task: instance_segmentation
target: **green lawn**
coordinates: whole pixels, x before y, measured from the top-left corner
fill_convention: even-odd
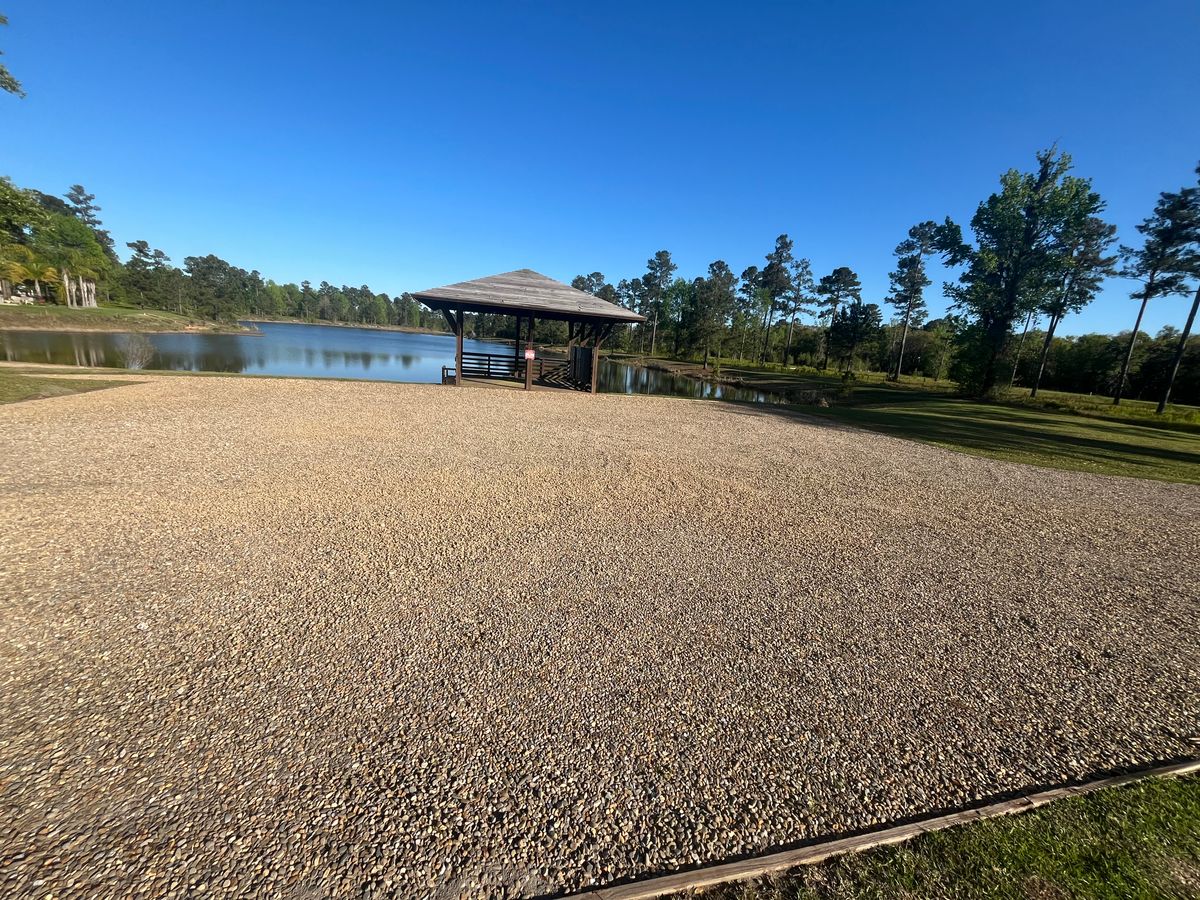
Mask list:
[[[1098,419],[1072,414],[997,404],[989,404],[946,398],[895,398],[892,402],[813,409],[811,413],[836,421],[971,454],[1053,468],[1181,482],[1200,483],[1200,434]]]
[[[1200,408],[1170,403],[1161,415],[1156,412],[1157,402],[1123,399],[1119,406],[1113,406],[1112,398],[1099,395],[1088,395],[1051,391],[1039,391],[1037,398],[1030,398],[1028,389],[1017,389],[1009,392],[1003,402],[1010,404],[1036,408],[1073,412],[1088,417],[1137,423],[1157,427],[1200,432]]]
[[[242,330],[236,326],[221,326],[212,322],[181,315],[169,311],[116,306],[102,306],[91,308],[72,308],[49,304],[10,305],[0,303],[0,329],[13,329],[127,331],[235,330]]]
[[[0,404],[47,398],[114,387],[135,382],[114,380],[61,378],[17,373],[0,368]]]
[[[845,383],[838,375],[803,369],[725,367],[722,374],[744,384],[793,398],[797,411],[970,454],[1061,469],[1200,484],[1200,408],[1172,405],[1163,416],[1156,416],[1153,403],[1127,400],[1115,408],[1109,398],[1043,391],[1032,401],[1026,391],[1011,391],[1001,403],[982,403],[954,398],[957,385],[910,376],[891,383],[883,373],[862,373]],[[831,404],[828,408],[812,405],[821,397]]]
[[[1115,900],[1200,897],[1200,779],[1150,780],[1058,802],[1026,814],[996,819],[922,836],[904,844],[840,858],[778,877],[715,888],[697,895],[707,900],[824,900],[956,898],[967,900],[1054,900],[1069,898]]]

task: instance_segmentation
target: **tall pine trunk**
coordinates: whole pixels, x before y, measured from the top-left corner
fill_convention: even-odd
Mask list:
[[[1122,398],[1124,386],[1137,340],[1141,322],[1148,302],[1150,289],[1149,285],[1143,296],[1128,347],[1114,394],[1113,405],[1119,405]]]
[[[900,347],[894,381],[898,382],[902,373],[903,360],[906,347],[906,342],[910,324],[911,308],[906,308],[903,324]]]
[[[1019,341],[1010,378],[1010,387],[1014,386],[1024,342],[1033,320],[1034,313],[1032,311],[1028,314],[1026,322]]]
[[[824,355],[821,370],[823,371],[828,368],[829,357],[830,353],[830,340],[832,329],[832,325],[835,319],[839,306],[838,302],[833,303],[830,315],[830,325],[826,330],[824,344]]]
[[[1169,401],[1171,390],[1183,357],[1186,351],[1187,344],[1200,304],[1200,285],[1197,285],[1192,305],[1172,361],[1164,393],[1156,409],[1157,414],[1163,414]]]
[[[1046,336],[1043,345],[1040,357],[1038,369],[1035,381],[1032,387],[1030,397],[1032,398],[1036,397],[1038,392],[1043,375],[1055,330],[1061,318],[1056,315],[1052,315],[1049,322]]]
[[[769,346],[770,334],[773,322],[774,304],[773,298],[768,305],[767,311],[764,316],[764,330],[765,328],[763,347],[760,356],[760,363],[766,363],[769,352]]]
[[[997,379],[997,364],[1004,345],[1009,335],[1008,324],[997,319],[984,330],[989,348],[987,361],[984,370],[979,392],[980,396],[985,398],[990,397],[995,388]]]

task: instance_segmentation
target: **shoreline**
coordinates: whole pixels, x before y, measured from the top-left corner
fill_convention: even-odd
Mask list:
[[[179,328],[127,328],[102,326],[94,327],[61,327],[50,325],[44,327],[31,325],[11,326],[0,324],[0,333],[21,332],[36,333],[91,334],[233,334],[256,335],[256,329],[215,326],[211,327],[199,326]]]
[[[385,331],[392,331],[406,333],[425,334],[453,336],[451,332],[416,326],[386,325],[318,320],[313,321],[292,317],[265,318],[261,317],[240,317],[239,322],[274,324],[287,324],[332,327]]]
[[[103,306],[83,308],[72,308],[49,304],[2,304],[0,308],[0,331],[11,332],[114,333],[253,333],[254,330],[237,324],[202,320],[169,311],[120,306]]]

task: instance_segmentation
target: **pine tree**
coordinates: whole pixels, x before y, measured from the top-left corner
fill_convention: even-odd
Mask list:
[[[1186,292],[1188,275],[1195,270],[1196,245],[1200,231],[1200,187],[1183,187],[1178,192],[1162,192],[1153,214],[1136,227],[1145,239],[1140,250],[1121,246],[1121,257],[1124,263],[1120,276],[1141,281],[1143,285],[1131,294],[1131,298],[1140,301],[1138,313],[1115,390],[1113,404],[1118,405],[1121,401],[1143,316],[1150,299]]]

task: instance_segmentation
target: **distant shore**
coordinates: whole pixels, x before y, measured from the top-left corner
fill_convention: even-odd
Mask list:
[[[109,306],[77,308],[44,304],[0,304],[0,330],[17,331],[36,331],[120,333],[130,332],[185,333],[252,333],[252,330],[238,324],[212,322],[162,310]]]
[[[114,306],[75,308],[40,303],[36,304],[0,304],[0,330],[117,333],[131,332],[184,333],[254,333],[257,329],[236,323],[218,322],[184,315],[164,310]],[[373,324],[304,319],[295,317],[273,317],[250,316],[239,318],[238,322],[257,324],[295,324],[441,335],[449,336],[450,332],[416,326]]]
[[[375,330],[452,336],[450,332],[418,326],[396,325],[387,325],[346,322],[337,322],[325,320],[311,320],[294,317],[278,317],[270,318],[255,316],[238,318],[243,322],[273,324],[292,324],[352,328]]]

